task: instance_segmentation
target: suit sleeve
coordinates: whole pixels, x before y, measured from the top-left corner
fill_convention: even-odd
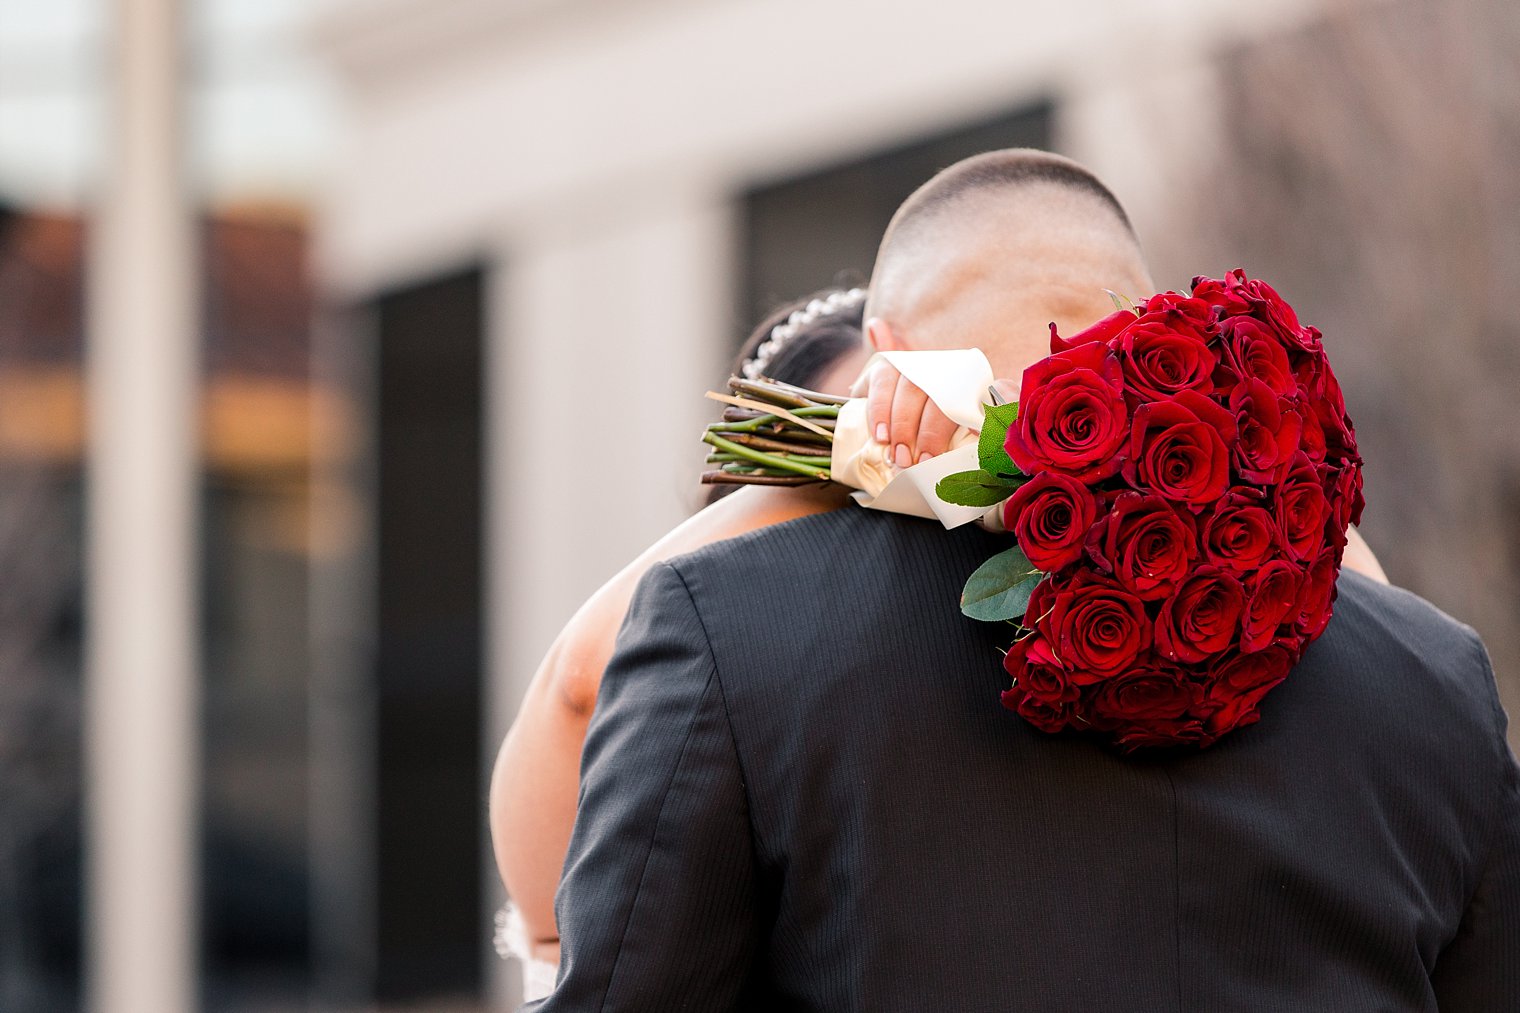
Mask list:
[[[603,680],[583,751],[579,807],[555,908],[561,935],[561,967],[555,992],[524,1011],[720,1010],[735,1009],[757,948],[754,854],[746,796],[714,659],[694,603],[677,571],[660,563],[641,581]]]
[[[1498,786],[1493,811],[1493,828],[1479,882],[1455,937],[1440,955],[1431,979],[1441,1013],[1486,1013],[1499,1010],[1520,1010],[1520,768],[1505,741],[1506,720],[1498,701],[1487,657],[1480,643],[1478,647],[1496,715],[1499,768]]]

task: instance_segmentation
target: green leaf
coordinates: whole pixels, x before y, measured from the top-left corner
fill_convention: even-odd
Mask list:
[[[1033,590],[1044,576],[1027,558],[1018,547],[1014,546],[988,559],[968,579],[961,598],[961,611],[968,617],[990,623],[1023,617]]]
[[[985,407],[983,424],[978,443],[978,458],[982,469],[995,475],[1017,476],[1021,473],[1004,449],[1007,430],[1017,421],[1018,406],[1016,401],[1005,404]]]
[[[943,501],[958,505],[977,507],[990,507],[1009,497],[1022,483],[978,469],[951,474],[940,480],[935,487],[936,495]]]

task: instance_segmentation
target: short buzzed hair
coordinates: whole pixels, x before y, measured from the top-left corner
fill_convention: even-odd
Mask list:
[[[1104,314],[1108,301],[1105,291],[1144,293],[1154,286],[1131,221],[1113,193],[1087,169],[1065,157],[1033,149],[1008,149],[976,155],[941,171],[912,194],[893,216],[878,252],[866,306],[867,343],[876,344],[871,321],[879,320],[904,347],[964,347],[971,337],[1003,367],[1022,370],[1031,358],[1035,317],[1080,330]]]
[[[878,255],[878,264],[899,237],[968,196],[984,191],[1035,184],[1049,184],[1093,197],[1107,208],[1127,233],[1138,242],[1132,223],[1122,205],[1112,191],[1086,168],[1067,158],[1037,149],[1002,149],[967,158],[943,170],[913,193],[895,213],[883,238]]]

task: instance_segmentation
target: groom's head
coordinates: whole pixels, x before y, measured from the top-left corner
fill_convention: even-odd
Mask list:
[[[1054,320],[1067,335],[1113,311],[1105,289],[1140,298],[1154,289],[1130,221],[1112,193],[1084,167],[1063,157],[1031,149],[1011,149],[974,156],[945,169],[921,187],[895,213],[879,249],[866,310],[868,342],[880,349],[982,348],[1000,376],[1015,376],[1049,350],[1048,323]]]

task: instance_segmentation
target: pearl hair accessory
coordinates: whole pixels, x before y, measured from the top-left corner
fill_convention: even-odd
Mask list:
[[[867,290],[863,288],[854,288],[834,292],[824,298],[811,300],[807,306],[790,314],[787,319],[773,328],[768,338],[759,345],[754,356],[743,365],[743,372],[746,379],[755,380],[765,376],[770,364],[802,328],[824,317],[855,308],[865,301]]]

